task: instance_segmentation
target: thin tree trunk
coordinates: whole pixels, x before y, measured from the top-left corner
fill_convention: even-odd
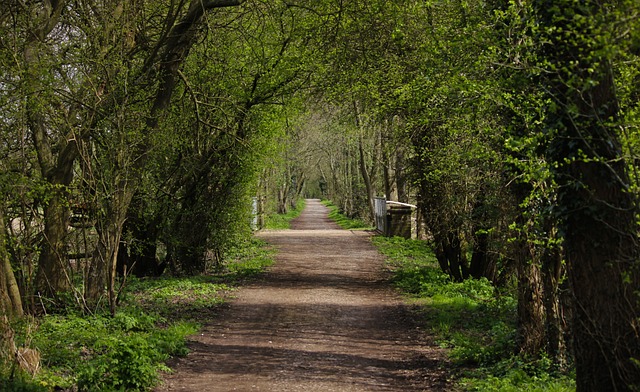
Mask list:
[[[92,304],[96,303],[104,296],[106,287],[111,312],[115,313],[116,296],[115,287],[117,268],[117,262],[120,240],[127,210],[130,204],[135,190],[129,185],[121,183],[106,209],[106,213],[100,218],[96,228],[98,236],[98,241],[94,251],[85,283],[85,298]]]
[[[546,345],[545,312],[543,297],[543,283],[539,263],[530,251],[530,244],[523,240],[517,241],[517,258],[518,296],[518,312],[517,343],[519,353],[532,358],[538,358]]]
[[[358,107],[357,102],[354,101],[353,104],[356,129],[358,130],[358,164],[360,173],[365,186],[368,208],[368,213],[370,221],[374,221],[375,217],[374,194],[373,186],[371,176],[371,174],[367,168],[364,150],[364,143],[362,134],[363,130]]]
[[[409,195],[407,189],[408,188],[407,183],[408,183],[405,168],[405,158],[404,149],[400,147],[396,149],[395,160],[395,168],[394,172],[397,191],[397,198],[399,202],[409,203]]]
[[[564,318],[564,311],[560,296],[560,282],[564,273],[562,254],[556,246],[551,249],[545,249],[542,261],[542,275],[544,290],[544,300],[547,343],[547,347],[546,351],[553,363],[560,369],[565,369],[567,362],[567,346],[564,337],[567,330],[567,325]],[[551,234],[554,230],[548,230]]]
[[[372,221],[375,219],[374,198],[374,192],[371,178],[370,173],[367,169],[365,159],[363,143],[361,136],[358,143],[359,157],[359,165],[360,171],[365,187],[367,199],[369,219]]]
[[[10,261],[9,255],[6,248],[7,234],[4,219],[3,211],[0,209],[0,291],[0,300],[3,312],[1,313],[13,317],[21,317],[23,313],[22,301],[19,289]]]

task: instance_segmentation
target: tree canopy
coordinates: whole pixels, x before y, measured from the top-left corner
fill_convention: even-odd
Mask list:
[[[562,371],[575,363],[578,390],[634,390],[640,387],[640,267],[638,243],[638,158],[640,107],[640,8],[636,0],[471,1],[361,0],[351,1],[263,0],[9,0],[0,4],[0,306],[10,317],[53,311],[71,297],[82,310],[90,311],[106,300],[113,315],[118,303],[119,287],[127,275],[200,274],[223,268],[229,247],[251,234],[252,198],[269,211],[285,212],[301,197],[329,198],[348,216],[372,222],[375,196],[416,204],[418,235],[432,246],[441,269],[454,281],[486,278],[500,290],[514,290],[518,297],[518,350],[524,357],[548,357]]]

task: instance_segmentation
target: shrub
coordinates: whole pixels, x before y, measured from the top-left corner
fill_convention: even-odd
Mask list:
[[[399,238],[374,237],[373,242],[387,258],[387,264],[393,272],[393,281],[399,289],[415,298],[421,304],[424,319],[436,336],[440,345],[449,348],[449,355],[454,364],[463,369],[474,368],[458,382],[464,390],[477,391],[573,391],[576,387],[571,378],[565,375],[556,374],[545,359],[531,360],[514,355],[516,330],[515,317],[517,304],[514,297],[499,294],[487,279],[469,279],[462,282],[454,282],[440,270],[432,251],[426,242]]]
[[[137,309],[128,309],[112,317],[98,315],[84,318],[71,315],[65,316],[45,316],[39,329],[34,335],[34,342],[41,350],[43,361],[51,371],[74,378],[80,390],[93,391],[130,390],[144,390],[153,385],[157,379],[158,370],[165,369],[163,362],[173,355],[182,355],[186,353],[185,336],[196,332],[196,325],[185,323],[174,324],[165,329],[158,329],[156,323],[162,320]],[[55,383],[59,385],[71,381],[63,379],[55,381],[46,372],[41,380],[48,385]]]

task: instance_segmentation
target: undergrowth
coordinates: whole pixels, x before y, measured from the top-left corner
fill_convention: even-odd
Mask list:
[[[500,294],[487,279],[469,279],[459,283],[453,281],[440,270],[434,255],[427,242],[396,237],[392,238],[377,236],[371,240],[387,258],[388,267],[393,271],[393,280],[396,286],[420,306],[426,323],[435,335],[439,344],[449,350],[449,355],[458,372],[458,384],[463,390],[495,392],[526,391],[550,391],[559,392],[576,391],[572,377],[555,372],[548,359],[528,360],[515,355],[516,319],[516,299],[509,295]]]
[[[186,337],[198,331],[200,323],[205,321],[241,282],[259,273],[272,262],[273,251],[267,249],[262,241],[253,238],[240,244],[229,252],[225,271],[215,275],[179,278],[169,277],[138,279],[131,278],[125,287],[117,313],[113,317],[104,310],[98,309],[90,316],[72,307],[61,313],[45,315],[37,319],[25,320],[14,326],[18,346],[36,348],[40,354],[42,367],[35,377],[19,371],[11,364],[0,365],[0,390],[14,392],[34,392],[59,390],[98,391],[146,391],[158,382],[160,371],[170,371],[164,364],[169,357],[187,354]]]
[[[322,204],[326,206],[330,209],[329,218],[336,222],[341,228],[348,230],[371,230],[374,228],[362,220],[358,219],[353,219],[348,217],[340,212],[339,208],[330,201],[326,200],[322,200]]]
[[[290,221],[294,219],[299,216],[304,209],[306,204],[304,199],[299,199],[296,204],[296,208],[293,209],[284,214],[270,214],[265,217],[265,229],[272,230],[285,230],[290,228]]]

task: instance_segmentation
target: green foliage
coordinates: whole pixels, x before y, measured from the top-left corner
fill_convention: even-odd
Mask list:
[[[115,317],[96,315],[85,317],[74,315],[57,315],[45,316],[33,337],[33,343],[41,352],[43,364],[47,369],[39,379],[42,385],[63,387],[67,384],[77,384],[80,390],[93,391],[134,390],[145,390],[154,384],[157,379],[158,370],[165,369],[164,363],[170,356],[186,354],[185,337],[196,332],[195,324],[180,322],[163,329],[158,328],[158,323],[165,322],[163,318],[146,313],[133,307],[128,307],[117,313]]]
[[[299,216],[304,209],[305,203],[304,199],[300,199],[296,204],[296,208],[291,210],[284,214],[270,214],[265,217],[265,229],[270,230],[285,230],[290,228],[290,221],[294,219]]]
[[[204,310],[214,308],[222,304],[229,292],[233,290],[229,285],[220,282],[220,278],[216,275],[199,275],[190,277],[167,277],[140,279],[135,279],[129,284],[127,297],[131,297],[145,309],[167,318],[183,318],[190,319],[196,317]]]
[[[227,254],[228,260],[226,266],[227,271],[222,275],[222,279],[226,282],[231,283],[235,283],[240,282],[248,278],[254,277],[263,272],[265,268],[273,264],[274,260],[275,250],[268,248],[265,242],[252,236],[246,243],[240,244],[236,244]]]
[[[573,375],[559,374],[553,368],[549,359],[544,357],[534,361],[524,361],[516,356],[501,361],[489,368],[482,368],[470,371],[466,376],[461,378],[459,383],[466,391],[499,392],[518,392],[522,391],[529,392],[572,392],[576,390],[576,385]]]
[[[95,359],[90,360],[90,365],[80,368],[78,374],[78,385],[80,390],[93,391],[120,390],[141,390],[146,387],[153,384],[157,376],[155,363],[157,353],[152,351],[147,339],[139,336],[133,336],[125,340],[112,337],[103,338],[96,341],[92,347],[95,353]]]
[[[459,283],[453,281],[441,271],[429,245],[424,241],[376,236],[371,241],[387,258],[387,264],[392,271],[394,284],[403,292],[411,296],[420,306],[425,322],[436,335],[440,345],[449,349],[449,355],[455,365],[473,369],[460,378],[459,385],[466,390],[481,391],[541,391],[545,390],[572,391],[575,386],[568,376],[556,374],[549,360],[527,361],[515,355],[516,315],[516,301],[511,295],[500,295],[487,279],[469,279]]]
[[[214,309],[222,303],[236,284],[259,273],[273,262],[273,252],[262,240],[252,239],[235,245],[228,252],[227,270],[216,275],[173,278],[169,277],[140,279],[131,277],[122,298],[122,305],[114,317],[104,314],[85,315],[70,313],[43,316],[33,333],[26,323],[19,325],[17,344],[23,344],[27,341],[40,351],[43,368],[35,378],[17,373],[13,379],[8,380],[8,372],[0,368],[0,391],[32,392],[47,391],[54,388],[71,389],[78,387],[80,391],[146,391],[157,382],[159,371],[166,370],[165,361],[172,356],[187,355],[186,337],[197,332],[198,324],[211,314],[208,310]]]
[[[4,374],[0,374],[0,390],[4,392],[46,392],[49,390],[46,383],[38,382],[35,381],[26,376],[18,375],[14,374],[14,378]]]
[[[330,209],[329,218],[333,220],[342,228],[348,230],[372,230],[373,228],[367,223],[360,219],[353,219],[348,217],[340,212],[339,208],[330,201],[325,200],[321,202]]]

